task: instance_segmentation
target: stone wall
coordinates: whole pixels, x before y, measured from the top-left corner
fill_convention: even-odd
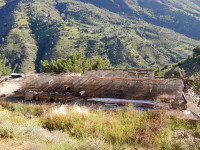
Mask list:
[[[105,69],[101,70],[93,70],[86,72],[88,73],[83,74],[83,76],[98,77],[111,77],[128,78],[153,78],[155,77],[154,72],[153,70],[141,69]]]

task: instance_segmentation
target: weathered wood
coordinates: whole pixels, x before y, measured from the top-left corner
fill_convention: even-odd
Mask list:
[[[39,96],[39,99],[47,99],[45,100],[50,101],[51,98],[49,97],[51,96],[45,95],[41,96]]]
[[[184,88],[183,79],[161,79],[151,78],[148,74],[152,73],[144,70],[138,72],[134,70],[124,73],[123,71],[113,70],[114,71],[106,70],[104,73],[103,69],[100,74],[101,76],[96,75],[96,71],[91,72],[82,76],[67,76],[64,74],[60,75],[44,74],[40,74],[37,78],[33,79],[30,83],[26,83],[25,87],[28,89],[29,87],[39,89],[44,92],[51,97],[51,100],[58,101],[66,101],[66,98],[60,97],[58,96],[65,96],[59,94],[61,93],[65,94],[69,92],[71,96],[80,96],[80,91],[85,91],[84,95],[81,96],[86,99],[92,97],[111,98],[126,99],[135,100],[133,99],[140,100],[147,100],[159,102],[170,103],[181,100],[183,102],[184,102],[182,94]],[[132,78],[131,76],[137,75],[141,73],[148,78]],[[54,80],[50,85],[49,82],[52,78]]]
[[[15,92],[15,96],[18,97],[26,98],[25,97],[25,93],[23,92]]]
[[[4,100],[6,96],[7,95],[4,94],[0,95],[0,100]]]
[[[34,98],[34,93],[32,92],[25,92],[25,100],[33,100]]]

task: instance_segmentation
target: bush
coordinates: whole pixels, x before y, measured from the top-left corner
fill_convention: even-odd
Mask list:
[[[200,55],[200,45],[197,46],[197,47],[193,49],[193,57],[196,57]]]
[[[1,55],[0,53],[0,76],[10,75],[13,71],[10,66],[6,66],[6,62],[5,55]]]

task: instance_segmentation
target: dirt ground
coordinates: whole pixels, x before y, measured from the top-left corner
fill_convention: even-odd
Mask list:
[[[21,150],[25,148],[28,143],[25,141],[19,141],[16,139],[9,139],[5,138],[7,139],[1,138],[0,139],[0,150]]]
[[[173,116],[174,116],[178,118],[185,119],[196,120],[200,120],[200,107],[196,106],[198,105],[197,102],[193,102],[193,101],[190,97],[188,93],[185,93],[187,101],[187,110],[171,110],[166,113]]]

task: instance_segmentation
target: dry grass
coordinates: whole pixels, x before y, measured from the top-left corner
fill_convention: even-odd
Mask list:
[[[20,103],[16,104],[1,102],[3,107],[0,111],[0,133],[1,139],[6,139],[17,142],[19,147],[23,147],[23,149],[32,150],[38,149],[63,150],[69,149],[86,150],[93,150],[106,149],[110,150],[132,149],[136,148],[143,149],[164,149],[168,150],[183,149],[190,149],[194,150],[200,148],[199,142],[188,142],[188,138],[175,138],[174,133],[174,129],[182,129],[198,137],[200,136],[200,122],[192,122],[178,119],[166,116],[163,111],[149,112],[145,112],[133,111],[129,105],[127,111],[117,110],[118,111],[113,111],[91,110],[85,107],[73,106],[62,106],[58,107],[52,106],[42,106],[23,104]],[[32,118],[26,118],[26,113],[34,115]]]
[[[65,111],[61,113],[52,113],[48,115],[43,117],[43,126],[51,131],[54,130],[61,130],[68,133],[70,135],[79,139],[83,139],[86,137],[90,137],[94,138],[103,139],[107,143],[111,144],[115,149],[119,149],[125,147],[130,147],[157,148],[166,147],[167,143],[170,149],[170,141],[171,133],[167,131],[167,119],[165,115],[162,111],[154,112],[140,112],[129,109],[126,111],[119,110],[115,112],[111,111],[106,112],[99,110],[96,111],[92,110],[86,110],[85,112],[86,108],[80,108],[85,110],[78,112],[76,110],[77,106],[72,107],[66,107]],[[164,136],[169,137],[169,139],[165,138],[165,141],[160,140]]]
[[[28,104],[18,103],[13,103],[4,101],[0,101],[0,104],[4,109],[15,112],[19,112],[25,115],[30,115],[39,116],[43,114],[44,112],[48,111],[49,108],[51,108],[51,106],[43,105]]]

